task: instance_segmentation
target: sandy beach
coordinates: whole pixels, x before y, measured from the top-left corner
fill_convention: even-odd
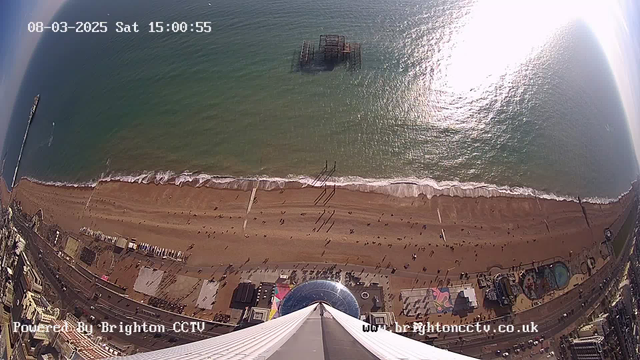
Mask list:
[[[106,234],[134,238],[138,241],[189,253],[187,264],[193,266],[252,263],[314,262],[402,268],[409,264],[408,271],[435,273],[450,270],[450,274],[482,272],[496,266],[506,268],[557,257],[564,258],[596,246],[602,241],[603,229],[616,221],[632,199],[629,193],[618,202],[607,204],[583,204],[585,212],[577,202],[527,198],[487,197],[467,198],[447,196],[402,198],[386,195],[339,189],[326,205],[313,203],[323,189],[315,188],[257,191],[251,209],[247,215],[251,191],[117,182],[101,182],[94,188],[78,188],[43,185],[23,179],[14,191],[14,196],[26,212],[32,214],[42,208],[46,223],[57,224],[66,231],[77,232],[82,226],[102,231]]]

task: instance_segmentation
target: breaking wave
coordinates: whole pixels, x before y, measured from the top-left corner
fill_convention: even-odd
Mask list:
[[[101,183],[116,181],[129,183],[150,184],[170,184],[180,186],[206,187],[224,189],[250,190],[255,187],[261,190],[275,190],[295,188],[333,186],[354,191],[378,193],[400,197],[412,197],[425,196],[430,199],[435,196],[482,197],[522,197],[548,199],[562,201],[578,201],[577,197],[556,194],[525,187],[512,187],[473,182],[439,181],[429,178],[373,179],[354,176],[338,177],[324,177],[314,178],[307,176],[290,175],[285,178],[263,176],[243,177],[238,177],[219,175],[212,175],[187,171],[179,174],[169,171],[158,171],[154,172],[144,172],[137,175],[109,175],[93,181],[78,183],[43,181],[28,177],[23,178],[36,183],[53,186],[84,188],[92,188]],[[605,204],[617,201],[629,192],[631,188],[617,198],[590,197],[582,199],[583,202]]]

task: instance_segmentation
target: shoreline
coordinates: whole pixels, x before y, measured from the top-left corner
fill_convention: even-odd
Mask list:
[[[279,177],[257,176],[238,177],[187,172],[177,174],[170,171],[159,171],[157,172],[144,172],[137,175],[111,175],[91,181],[75,183],[70,182],[46,181],[26,176],[19,179],[18,184],[23,180],[43,185],[59,187],[78,188],[95,188],[101,183],[117,182],[128,183],[185,186],[249,191],[255,188],[259,190],[275,190],[332,187],[365,193],[374,193],[403,198],[415,198],[424,196],[428,199],[439,196],[445,196],[467,198],[485,197],[530,198],[561,201],[580,202],[594,204],[604,204],[615,203],[627,195],[632,190],[633,184],[615,198],[599,197],[589,197],[581,198],[569,195],[559,195],[553,192],[547,192],[527,187],[505,186],[484,183],[449,181],[439,181],[429,178],[365,178],[354,176],[320,178],[325,181],[318,181],[310,176],[298,175],[290,175],[284,178]]]

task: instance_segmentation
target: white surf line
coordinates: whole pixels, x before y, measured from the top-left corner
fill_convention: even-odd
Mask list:
[[[248,215],[251,209],[255,196],[257,189],[257,184],[252,190],[252,191],[248,205],[245,219],[243,225],[243,231],[246,230],[246,227],[248,219]]]
[[[439,208],[437,208],[437,212],[440,224],[441,222],[442,224],[441,214],[439,210]]]

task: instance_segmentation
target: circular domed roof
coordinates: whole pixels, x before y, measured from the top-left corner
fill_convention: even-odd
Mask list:
[[[325,302],[336,309],[359,319],[360,311],[357,301],[350,291],[343,285],[336,282],[325,280],[313,280],[304,283],[291,290],[285,297],[280,304],[279,311],[281,315],[286,315],[295,311],[299,310],[319,301]]]

